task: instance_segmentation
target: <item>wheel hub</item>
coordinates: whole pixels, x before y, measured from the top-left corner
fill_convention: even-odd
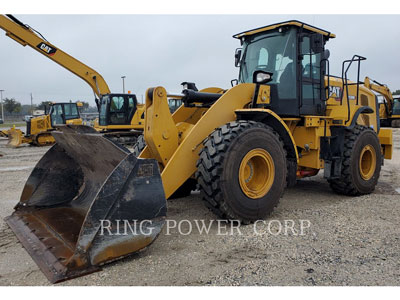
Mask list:
[[[261,148],[257,148],[250,151],[245,155],[241,162],[239,169],[239,180],[240,186],[244,194],[248,197],[253,199],[257,199],[262,197],[266,195],[270,189],[273,183],[275,174],[275,168],[273,160],[270,154],[266,150]]]
[[[360,155],[359,164],[359,168],[361,177],[365,180],[368,180],[372,178],[375,172],[376,166],[376,153],[374,148],[370,145],[366,145],[362,150]]]

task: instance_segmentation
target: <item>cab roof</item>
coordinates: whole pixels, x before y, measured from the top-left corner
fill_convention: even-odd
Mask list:
[[[237,34],[233,36],[234,38],[241,39],[242,37],[249,36],[262,32],[266,32],[280,27],[289,26],[295,26],[300,27],[313,32],[319,33],[328,38],[334,38],[337,36],[336,35],[330,32],[311,25],[305,23],[297,20],[289,20],[291,21],[287,21],[273,24],[242,32]]]

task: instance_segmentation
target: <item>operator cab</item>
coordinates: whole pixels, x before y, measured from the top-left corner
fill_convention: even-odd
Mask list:
[[[233,37],[241,40],[242,48],[236,50],[235,59],[236,66],[240,67],[238,83],[252,83],[256,80],[254,75],[261,73],[268,77],[267,83],[271,90],[271,100],[268,108],[272,109],[276,113],[282,116],[295,117],[302,115],[323,115],[325,111],[326,91],[325,82],[329,53],[324,47],[329,38],[336,37],[329,32],[298,21],[288,21],[240,33]]]
[[[395,97],[394,100],[393,105],[393,109],[392,114],[395,115],[400,115],[400,97]]]
[[[76,103],[55,103],[51,105],[51,106],[49,114],[50,114],[51,123],[52,127],[59,125],[66,124],[66,121],[74,119],[79,119],[80,117],[78,109]]]
[[[130,125],[137,108],[137,99],[135,95],[131,94],[106,94],[101,97],[100,102],[99,126],[118,125]]]
[[[171,114],[173,113],[183,104],[182,99],[168,99],[169,111],[170,109]]]

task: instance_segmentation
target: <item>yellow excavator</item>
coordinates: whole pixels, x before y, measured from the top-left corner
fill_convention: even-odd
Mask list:
[[[383,103],[379,103],[379,111],[381,126],[400,128],[400,97],[394,97],[389,88],[385,85],[373,80],[366,78],[366,86],[370,89],[378,93],[383,96]]]
[[[6,132],[9,140],[7,146],[15,148],[19,147],[22,144],[28,144],[36,146],[44,146],[54,144],[55,141],[51,133],[58,125],[82,125],[82,120],[80,116],[78,107],[82,107],[81,101],[76,103],[51,103],[49,106],[49,113],[45,113],[44,115],[33,117],[26,122],[26,134],[19,129],[13,127]]]
[[[316,175],[321,171],[334,192],[349,196],[355,196],[372,193],[376,187],[384,159],[392,158],[392,130],[380,128],[378,100],[366,81],[349,81],[347,73],[353,67],[359,68],[365,57],[357,55],[343,62],[341,77],[332,76],[329,71],[329,52],[324,45],[336,35],[328,31],[297,21],[288,21],[246,31],[233,36],[242,44],[235,54],[235,64],[239,69],[239,78],[230,89],[211,87],[198,90],[194,83],[188,83],[181,95],[173,95],[161,86],[149,88],[146,93],[144,134],[131,152],[98,134],[91,127],[67,125],[52,133],[57,142],[40,160],[25,184],[20,201],[6,221],[35,261],[51,282],[57,282],[99,270],[102,264],[134,253],[150,245],[162,230],[167,212],[166,198],[196,181],[204,203],[220,218],[247,224],[268,217],[277,205],[286,187],[294,185],[298,179]],[[171,115],[167,101],[171,98],[181,100],[183,104]]]
[[[110,89],[101,75],[94,70],[50,43],[37,31],[22,22],[12,15],[0,15],[0,28],[4,30],[7,36],[24,46],[28,46],[57,63],[89,84],[96,96],[95,100],[99,111],[98,125],[96,126],[96,130],[104,134],[106,137],[122,144],[134,144],[138,135],[142,134],[144,126],[144,104],[138,104],[137,97],[133,94],[110,93]]]

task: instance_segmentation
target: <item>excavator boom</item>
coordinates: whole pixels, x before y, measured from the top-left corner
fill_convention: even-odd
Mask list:
[[[138,135],[142,133],[144,126],[144,105],[138,104],[135,95],[131,94],[111,94],[108,85],[101,75],[93,69],[83,63],[60,49],[49,42],[38,32],[28,25],[23,23],[12,15],[0,15],[0,28],[4,30],[7,36],[24,46],[28,46],[55,62],[85,81],[91,88],[97,97],[96,102],[100,115],[99,121],[95,128],[105,134],[109,139],[122,144],[134,144]],[[121,102],[125,103],[121,106]],[[132,131],[132,129],[140,131]]]
[[[367,77],[366,76],[364,83],[366,87],[383,96],[384,98],[384,102],[380,109],[380,120],[382,125],[388,125],[392,127],[400,127],[400,116],[397,112],[395,105],[395,100],[392,93],[389,88],[385,85],[378,82]]]
[[[4,30],[7,36],[24,46],[28,46],[55,62],[76,75],[88,83],[94,92],[99,97],[105,94],[109,94],[110,90],[107,84],[103,78],[99,73],[60,49],[53,45],[37,33],[30,27],[28,25],[24,24],[12,15],[0,15],[0,28]]]

